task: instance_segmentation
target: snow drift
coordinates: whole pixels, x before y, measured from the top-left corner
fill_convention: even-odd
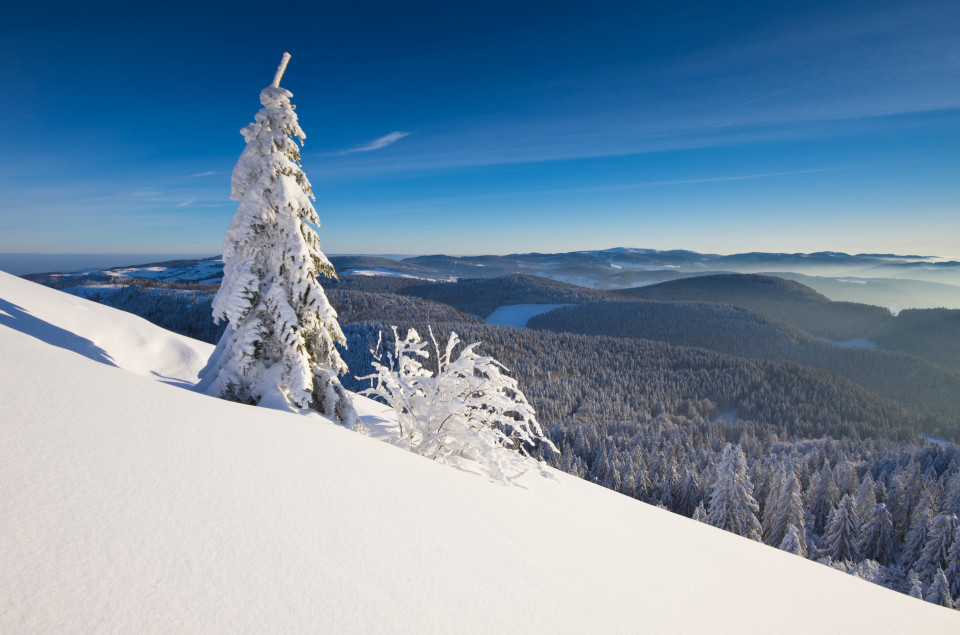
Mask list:
[[[112,309],[0,274],[0,522],[0,631],[5,632],[851,632],[958,632],[960,614],[863,582],[845,574],[646,505],[558,472],[552,480],[531,473],[514,488],[446,467],[343,428],[318,415],[301,416],[221,401],[147,378],[192,379],[209,349]],[[357,398],[368,420],[384,408]]]

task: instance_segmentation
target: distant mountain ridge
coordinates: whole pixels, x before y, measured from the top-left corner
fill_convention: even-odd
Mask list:
[[[538,253],[468,256],[427,255],[396,259],[374,256],[333,256],[329,258],[340,274],[418,279],[432,281],[452,281],[457,279],[494,278],[512,274],[537,276],[588,288],[610,290],[643,287],[674,280],[730,273],[761,274],[800,282],[832,300],[855,302],[886,307],[894,312],[910,308],[960,308],[960,262],[915,255],[871,254],[848,254],[837,252],[798,253],[794,254],[757,252],[727,255],[705,254],[687,250],[613,249],[548,254]],[[76,273],[30,274],[24,278],[56,286],[66,286],[87,280],[117,280],[140,278],[208,284],[217,284],[222,274],[222,264],[217,257],[198,260],[180,260]]]

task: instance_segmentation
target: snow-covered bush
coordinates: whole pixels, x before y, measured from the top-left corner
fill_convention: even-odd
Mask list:
[[[260,92],[261,109],[253,122],[241,130],[247,145],[233,171],[231,197],[241,202],[225,236],[223,257],[225,264],[221,286],[212,303],[215,321],[228,320],[228,326],[202,374],[197,390],[237,401],[283,408],[313,408],[353,428],[358,421],[351,399],[337,377],[348,370],[334,345],[346,343],[335,313],[318,281],[321,276],[335,276],[333,267],[322,251],[314,227],[319,225],[309,181],[301,169],[298,143],[306,138],[289,99],[293,94],[278,85],[290,55],[286,54],[272,84]]]
[[[428,342],[422,340],[416,330],[410,328],[405,338],[400,338],[395,327],[393,351],[382,352],[379,341],[374,354],[374,373],[359,379],[370,379],[373,385],[364,392],[382,399],[396,411],[399,426],[397,443],[412,451],[440,462],[470,470],[476,469],[497,480],[506,480],[535,461],[528,451],[538,443],[556,451],[555,446],[544,435],[533,409],[521,391],[516,380],[504,374],[505,368],[493,358],[479,355],[475,350],[479,343],[470,344],[454,354],[461,339],[453,331],[442,351],[430,331],[436,362],[436,372],[424,367],[420,361],[429,359]]]

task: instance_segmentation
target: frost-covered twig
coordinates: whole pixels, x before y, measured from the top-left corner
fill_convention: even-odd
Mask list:
[[[546,438],[533,410],[520,390],[516,380],[502,373],[504,367],[492,358],[478,355],[475,350],[479,343],[467,345],[454,357],[454,351],[460,341],[456,333],[451,333],[446,346],[441,350],[431,328],[430,337],[437,360],[437,372],[424,369],[419,358],[429,359],[428,345],[413,328],[401,339],[394,328],[394,347],[392,353],[382,353],[378,350],[373,352],[375,373],[359,379],[372,379],[372,387],[363,392],[381,398],[396,411],[399,426],[398,443],[415,452],[447,464],[468,468],[476,467],[492,477],[505,482],[513,474],[523,471],[533,460],[523,445],[542,444],[556,451],[555,446]]]

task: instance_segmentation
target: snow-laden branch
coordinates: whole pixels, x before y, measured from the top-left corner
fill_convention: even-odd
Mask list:
[[[556,452],[555,446],[545,437],[534,410],[521,391],[516,380],[504,374],[505,368],[493,358],[478,355],[475,350],[477,343],[466,346],[455,356],[455,349],[461,342],[456,333],[452,333],[445,347],[441,349],[431,331],[430,338],[436,361],[436,373],[426,369],[420,361],[430,359],[429,346],[413,328],[401,340],[395,327],[393,351],[373,351],[375,373],[359,379],[372,379],[373,386],[364,393],[380,397],[396,411],[398,422],[398,443],[412,451],[440,462],[469,469],[478,468],[492,478],[504,481],[535,463],[530,453],[536,446],[545,446]]]

